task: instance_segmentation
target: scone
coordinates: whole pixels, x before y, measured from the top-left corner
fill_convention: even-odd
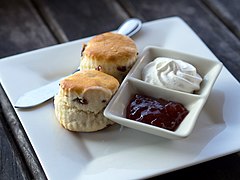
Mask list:
[[[130,38],[124,35],[119,34],[110,32],[108,32],[96,36],[89,41],[88,44],[83,46],[81,59],[80,66],[80,70],[91,69],[95,69],[104,72],[113,76],[121,82],[136,61],[138,52],[137,53],[137,48],[134,41]]]
[[[72,131],[85,132],[91,132],[103,129],[109,125],[113,124],[113,122],[103,116],[103,111],[109,101],[118,88],[119,87],[119,83],[117,79],[105,73],[95,70],[83,70],[78,72],[77,72],[61,81],[59,91],[57,95],[54,98],[55,113],[58,120],[63,127],[67,129]]]

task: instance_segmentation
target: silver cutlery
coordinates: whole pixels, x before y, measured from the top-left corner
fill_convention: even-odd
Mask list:
[[[54,95],[58,92],[60,80],[66,77],[62,77],[62,78],[36,89],[27,92],[21,96],[19,98],[15,104],[14,107],[17,108],[30,108],[41,104],[54,97]],[[133,18],[131,18],[127,20],[117,29],[117,33],[129,36],[131,36],[138,32],[141,28],[142,27],[142,23],[139,19]]]

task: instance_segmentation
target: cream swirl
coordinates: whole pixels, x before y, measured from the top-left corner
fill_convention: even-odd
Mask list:
[[[154,85],[163,86],[167,88],[168,88],[185,92],[192,93],[195,91],[200,89],[200,83],[202,82],[202,78],[197,72],[196,68],[192,65],[188,63],[181,60],[174,59],[163,57],[159,57],[145,66],[142,72],[142,76],[143,80]]]

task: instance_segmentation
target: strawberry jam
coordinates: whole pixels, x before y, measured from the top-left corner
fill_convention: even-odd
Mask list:
[[[160,98],[155,98],[136,94],[130,101],[127,107],[126,117],[129,119],[148,124],[166,129],[173,131],[175,131],[183,120],[187,115],[190,112],[181,104],[176,102],[170,101]]]

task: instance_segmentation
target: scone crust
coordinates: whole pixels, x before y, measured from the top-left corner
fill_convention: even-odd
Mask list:
[[[115,64],[120,66],[124,66],[129,63],[127,62],[130,60],[135,60],[137,56],[137,48],[134,41],[130,38],[126,36],[120,34],[109,32],[108,32],[96,36],[89,41],[82,54],[84,56],[88,59],[95,60],[99,62],[106,63]]]
[[[60,88],[68,94],[70,92],[74,92],[78,94],[81,94],[88,89],[94,87],[99,87],[110,90],[112,93],[113,95],[119,86],[119,83],[117,79],[105,73],[95,70],[82,70],[78,72],[77,72],[70,76],[64,79],[60,82]]]
[[[113,122],[105,117],[104,117],[103,113],[104,109],[111,98],[118,88],[119,87],[119,83],[117,79],[105,73],[94,70],[81,70],[83,71],[77,72],[70,76],[65,78],[60,82],[60,86],[59,91],[54,97],[54,102],[55,112],[57,119],[63,127],[71,131],[84,132],[92,132],[100,130],[108,126],[113,124]]]

